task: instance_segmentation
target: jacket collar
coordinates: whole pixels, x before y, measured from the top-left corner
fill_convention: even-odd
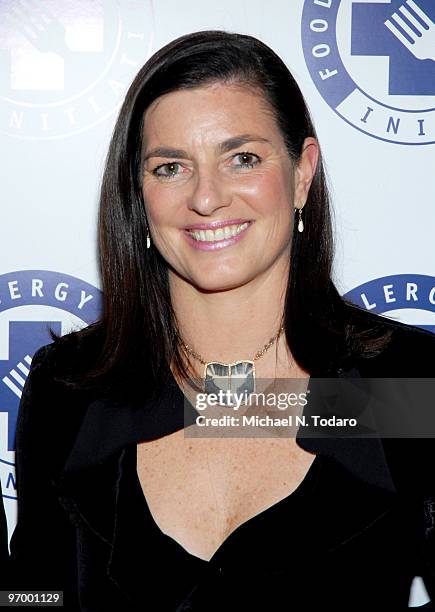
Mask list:
[[[318,430],[310,420],[310,426],[299,429],[296,439],[299,446],[315,454],[325,454],[337,460],[356,477],[376,486],[395,492],[382,443],[376,432],[376,423],[360,371],[354,364],[345,369],[337,368],[327,376],[319,372],[312,375],[309,380],[308,389],[310,399],[303,414],[310,418],[314,415],[327,416],[332,406],[335,414],[356,418],[361,423],[354,438],[345,433],[342,438],[336,430]],[[168,384],[160,397],[140,403],[120,403],[107,398],[96,399],[89,404],[75,440],[60,475],[61,482],[78,472],[88,469],[92,470],[103,464],[119,451],[128,445],[169,435],[193,423],[199,414],[186,399],[172,375]]]
[[[370,391],[357,366],[352,366],[345,370],[340,368],[331,378],[314,377],[309,381],[310,399],[303,414],[309,418],[315,415],[327,417],[333,414],[339,417],[356,419],[357,425],[354,432],[352,427],[343,428],[343,434],[338,427],[328,429],[315,427],[313,420],[309,420],[309,426],[299,429],[296,439],[299,446],[312,453],[325,455],[337,461],[356,478],[391,493],[397,492],[387,460],[382,441],[377,432],[377,426],[370,399]]]
[[[129,461],[136,461],[136,444],[174,432],[193,422],[197,413],[189,403],[186,408],[183,395],[173,377],[161,397],[141,404],[120,404],[107,399],[98,399],[90,403],[69,456],[58,478],[53,483],[58,491],[59,499],[73,521],[86,525],[107,547],[107,573],[126,595],[134,598],[135,582],[135,569],[128,554],[128,542],[134,548],[134,521],[122,509],[122,501],[129,497],[129,486],[137,487],[138,479]],[[387,512],[396,492],[381,440],[376,436],[369,438],[337,438],[330,435],[316,435],[315,431],[300,428],[296,440],[300,447],[338,462],[354,483],[363,484],[362,491],[371,486],[369,512],[366,502],[348,507],[342,519],[345,527],[337,532],[327,543],[328,550],[337,547],[360,532]],[[341,383],[346,378],[352,386],[361,377],[357,367],[335,370],[335,376],[340,383],[335,392],[325,397],[329,404],[332,396],[335,403],[343,401],[343,414],[349,413],[349,405],[346,401],[347,392]],[[325,393],[314,374],[309,381],[311,414],[323,414]],[[365,404],[363,391],[358,395],[360,402],[353,402],[352,409],[356,413],[364,411],[364,423],[374,423],[373,416]]]

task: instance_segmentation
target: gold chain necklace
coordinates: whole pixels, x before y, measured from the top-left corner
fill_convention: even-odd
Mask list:
[[[208,394],[217,394],[222,390],[228,399],[228,393],[255,393],[255,366],[254,362],[262,357],[278,338],[284,329],[282,324],[278,332],[257,352],[251,360],[241,360],[230,363],[225,363],[217,361],[206,362],[200,354],[196,352],[187,344],[183,340],[175,330],[181,345],[187,353],[196,359],[204,366],[203,383],[203,391]]]

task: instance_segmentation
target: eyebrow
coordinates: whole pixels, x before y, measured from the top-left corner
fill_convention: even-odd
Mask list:
[[[249,142],[255,142],[270,143],[270,141],[263,137],[253,134],[242,134],[230,138],[218,144],[216,148],[216,153],[223,154]],[[187,159],[189,156],[185,150],[166,147],[157,147],[145,153],[143,161],[145,161],[152,157],[182,158]]]

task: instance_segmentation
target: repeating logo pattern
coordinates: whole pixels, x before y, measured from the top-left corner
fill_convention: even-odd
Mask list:
[[[435,277],[426,275],[414,274],[399,274],[374,279],[361,285],[346,293],[345,297],[356,304],[374,312],[387,315],[391,318],[398,318],[398,311],[407,311],[409,315],[406,322],[435,333]],[[408,320],[411,316],[412,321]]]
[[[435,3],[431,0],[306,0],[303,8],[302,25],[302,38],[305,60],[313,81],[323,98],[337,114],[349,124],[368,135],[389,142],[411,145],[435,144]]]
[[[49,140],[80,133],[100,123],[120,106],[130,82],[152,51],[154,26],[153,4],[151,0],[94,0],[90,2],[83,0],[3,0],[0,4],[0,130],[15,137],[30,139]]]
[[[0,275],[0,475],[3,497],[16,500],[16,486],[14,472],[14,440],[19,403],[34,353],[39,347],[52,341],[49,332],[49,328],[62,335],[74,329],[78,329],[98,319],[101,307],[101,293],[99,289],[77,278],[57,272],[34,270],[27,270]]]

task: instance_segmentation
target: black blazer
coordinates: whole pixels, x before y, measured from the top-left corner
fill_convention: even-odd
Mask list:
[[[0,482],[0,576],[5,575],[7,566],[8,558],[8,540],[7,525],[3,502],[2,494],[1,481]]]
[[[159,610],[156,605],[147,606],[147,567],[152,567],[152,559],[146,558],[146,550],[134,551],[135,519],[134,510],[128,507],[129,493],[126,478],[126,457],[137,442],[169,434],[184,427],[183,396],[174,379],[157,402],[124,403],[82,392],[71,392],[53,381],[53,373],[61,361],[80,362],[84,354],[59,348],[61,341],[42,347],[34,356],[19,408],[16,439],[16,461],[18,496],[18,523],[12,536],[9,574],[0,588],[64,590],[64,610],[102,611]],[[371,599],[377,609],[403,609],[412,578],[403,581],[396,577],[397,564],[394,558],[401,532],[412,533],[412,544],[409,552],[411,572],[423,576],[431,599],[435,601],[435,504],[434,445],[432,439],[343,438],[339,440],[298,436],[298,445],[314,453],[322,454],[341,466],[349,479],[349,487],[342,491],[337,525],[314,550],[307,558],[307,581],[299,609],[365,609]],[[336,377],[434,377],[435,334],[367,313],[369,319],[375,318],[394,330],[392,342],[382,354],[372,358],[360,359],[337,368]],[[219,581],[218,575],[214,599],[198,590],[176,609],[203,611],[218,609],[254,610],[231,599],[218,605]],[[392,585],[390,594],[376,596],[371,592],[370,571],[379,562],[385,572],[384,579]],[[388,520],[400,521],[394,532]],[[352,582],[354,570],[360,574],[358,583]]]

